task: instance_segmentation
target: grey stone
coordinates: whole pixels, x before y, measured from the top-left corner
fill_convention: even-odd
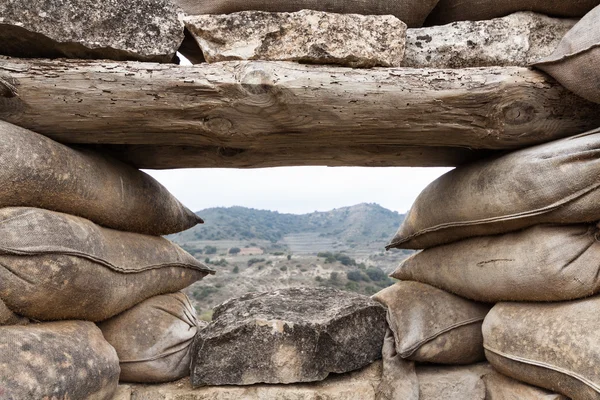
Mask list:
[[[408,397],[385,397],[385,393],[378,392],[385,369],[379,360],[367,367],[355,372],[330,377],[320,382],[283,385],[274,385],[260,384],[248,386],[229,386],[193,388],[187,378],[173,383],[160,385],[120,385],[114,400],[285,400],[408,400]],[[416,370],[419,380],[408,384],[418,384],[419,400],[565,400],[564,396],[548,392],[501,375],[493,370],[486,362],[474,365],[445,367],[425,365],[418,366]],[[406,382],[396,382],[400,385],[406,385]]]
[[[90,59],[103,58],[107,59],[170,62],[183,39],[182,11],[168,0],[130,0],[126,2],[119,0],[5,0],[0,2],[0,54],[28,58],[32,57],[55,58],[60,57]]]
[[[386,330],[385,309],[368,297],[329,288],[290,288],[270,292],[249,294],[237,299],[229,300],[216,308],[211,323],[197,335],[192,352],[192,383],[194,387],[209,385],[250,385],[256,383],[286,383],[320,381],[332,373],[343,373],[359,369],[379,359]]]
[[[406,48],[403,66],[418,68],[457,68],[499,66],[528,66],[538,60],[551,54],[556,48],[563,37],[575,24],[578,20],[553,18],[530,12],[519,12],[502,18],[480,21],[468,21],[456,22],[446,25],[414,29],[408,29],[406,36]]]
[[[482,378],[487,374],[493,371],[488,363],[480,363],[464,366],[455,366],[449,367],[443,366],[432,366],[424,365],[417,367],[417,374],[419,381],[419,400],[438,400],[442,399],[447,400],[486,400],[486,387]]]
[[[254,11],[247,11],[224,15],[205,15],[189,16],[184,18],[185,26],[196,39],[207,61],[212,62],[232,60],[270,60],[293,61],[317,64],[335,64],[352,67],[399,66],[403,60],[406,25],[394,16],[366,16],[355,14],[338,14],[307,10],[292,13],[277,13]]]
[[[332,376],[320,382],[283,385],[275,385],[261,384],[249,386],[232,386],[206,387],[193,389],[188,378],[170,384],[158,385],[121,385],[114,400],[253,400],[374,400],[377,386],[381,375],[381,363],[376,362],[358,371],[346,374]]]

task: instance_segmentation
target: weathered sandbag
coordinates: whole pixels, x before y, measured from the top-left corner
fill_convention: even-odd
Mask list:
[[[568,400],[565,396],[558,394],[533,386],[531,386],[517,380],[508,377],[493,371],[482,377],[486,390],[485,400]]]
[[[481,330],[481,324],[489,309],[488,305],[470,301],[425,284],[407,281],[397,283],[375,294],[372,298],[387,307],[387,317],[388,323],[395,336],[397,353],[403,358],[416,361],[446,364],[470,364],[484,359]]]
[[[213,272],[176,245],[165,239],[158,237],[118,231],[100,227],[85,219],[65,214],[40,209],[15,207],[0,209],[0,299],[15,313],[38,320],[82,319],[92,321],[100,321],[113,316],[153,296],[177,291]]]
[[[58,400],[77,399],[98,400],[111,399],[117,388],[119,373],[119,364],[116,352],[104,339],[100,330],[92,322],[76,321],[53,322],[23,326],[12,326],[0,327],[0,398],[4,400],[41,399]]]
[[[402,280],[412,280],[425,283],[473,300],[488,302],[511,301],[556,301],[576,299],[592,295],[600,291],[600,230],[596,225],[578,224],[574,225],[537,225],[526,230],[500,235],[471,238],[449,244],[426,249],[404,260],[390,276]]]
[[[334,0],[288,0],[284,1],[262,0],[238,0],[234,1],[228,0],[174,0],[188,15],[209,14],[227,14],[242,11],[295,12],[305,9],[343,14],[384,15],[394,15],[410,27],[420,27],[427,16],[437,4],[438,0],[346,0],[342,1]]]
[[[593,8],[600,3],[600,0],[581,0],[571,1],[549,0],[440,0],[435,8],[426,20],[426,25],[442,25],[457,21],[472,20],[486,20],[505,16],[512,13],[520,11],[531,11],[557,17],[582,17]]]
[[[600,63],[600,6],[597,6],[580,20],[564,37],[553,54],[541,60],[534,65],[551,75],[564,86],[576,94],[592,102],[600,103],[600,71],[596,68]]]
[[[486,357],[495,369],[501,373],[514,378],[567,396],[575,400],[584,399],[600,399],[600,371],[597,361],[600,357],[600,297],[597,296],[583,300],[557,303],[498,303],[490,312],[483,323],[483,332]]]
[[[26,325],[28,322],[28,320],[15,314],[6,306],[2,300],[0,300],[0,326],[5,325]]]
[[[382,367],[381,380],[376,391],[375,400],[419,400],[419,382],[416,373],[414,362],[402,359],[398,354],[396,349],[394,333],[388,328],[384,339],[384,343],[382,349]]]
[[[490,235],[509,232],[543,223],[571,224],[598,221],[600,217],[600,182],[598,178],[600,171],[600,128],[586,133],[520,150],[501,156],[459,167],[443,175],[428,186],[419,195],[388,248],[407,248],[414,249],[427,248],[464,239],[468,237]]]
[[[173,381],[190,375],[191,345],[198,329],[196,311],[186,295],[181,292],[163,295],[153,297],[110,319],[99,324],[105,338],[115,349],[119,357],[121,369],[120,380],[124,382],[155,383]]]
[[[84,217],[106,227],[126,231],[157,235],[162,235],[183,231],[203,221],[178,201],[159,183],[147,174],[106,156],[86,150],[74,150],[28,130],[0,121],[0,203],[0,207],[18,206],[37,207]]]

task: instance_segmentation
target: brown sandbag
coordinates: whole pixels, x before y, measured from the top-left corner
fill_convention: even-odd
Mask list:
[[[485,304],[473,302],[428,285],[416,282],[403,281],[395,284],[374,295],[373,299],[387,307],[387,321],[395,337],[397,353],[403,358],[415,361],[445,364],[470,364],[484,359],[481,330],[481,324],[490,307]]]
[[[154,295],[175,292],[214,272],[177,246],[164,238],[118,231],[100,227],[85,219],[65,214],[40,209],[15,207],[0,209],[0,299],[15,313],[38,320],[82,319],[92,321],[100,321],[111,317]]]
[[[188,15],[209,14],[226,14],[243,11],[290,12],[295,12],[305,9],[344,14],[385,15],[394,15],[405,23],[409,27],[421,27],[427,16],[437,4],[438,0],[346,0],[342,1],[336,0],[289,0],[285,1],[255,0],[234,1],[230,0],[174,0]]]
[[[537,225],[525,230],[501,235],[477,237],[427,249],[415,254],[402,262],[390,276],[397,279],[422,282],[473,300],[485,302],[514,301],[558,301],[582,298],[600,292],[600,229],[595,225],[579,224],[575,225]]]
[[[104,339],[100,330],[92,322],[76,321],[67,321],[17,326],[0,327],[0,398],[10,400],[34,399],[65,400],[69,399],[106,400],[112,399],[117,388],[119,373],[119,365],[116,352]]]
[[[147,174],[109,157],[90,151],[72,149],[31,131],[0,121],[0,203],[0,207],[18,206],[37,207],[84,217],[100,225],[120,230],[155,235],[163,235],[182,231],[201,223],[201,219],[175,199],[161,184]]]
[[[549,56],[534,64],[534,66],[548,73],[564,86],[576,94],[592,102],[600,103],[600,72],[597,67],[600,63],[600,6],[597,6],[580,20],[564,37],[559,44],[557,49]]]
[[[120,381],[125,382],[150,383],[157,383],[173,381],[190,375],[191,345],[198,329],[196,311],[186,295],[181,292],[153,297],[110,319],[98,325],[107,341],[115,348],[119,358],[121,369]]]
[[[505,233],[543,223],[570,224],[600,221],[600,180],[600,128],[579,135],[516,151],[505,155],[459,167],[443,175],[424,189],[414,203],[388,248],[403,248],[416,249],[427,248],[472,237]]]
[[[483,376],[483,382],[485,383],[486,393],[485,400],[568,400],[565,396],[547,391],[541,388],[531,386],[493,371]]]
[[[25,325],[29,322],[26,318],[20,317],[9,310],[2,300],[0,300],[0,326],[5,325]]]
[[[563,394],[575,400],[582,399],[600,399],[600,370],[597,363],[600,358],[600,297],[596,296],[589,299],[558,303],[499,303],[490,311],[483,324],[484,345],[487,358],[494,368],[503,374],[530,384]]]
[[[520,11],[531,11],[557,17],[582,17],[593,8],[600,3],[600,0],[572,0],[568,1],[554,0],[440,0],[435,8],[424,23],[427,25],[442,25],[457,21],[474,20],[486,20],[505,16]]]

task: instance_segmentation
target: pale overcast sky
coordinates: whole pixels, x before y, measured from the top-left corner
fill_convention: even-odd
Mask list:
[[[324,211],[365,202],[377,203],[386,208],[400,212],[406,212],[422,189],[450,168],[412,168],[316,167],[280,167],[260,169],[191,169],[156,171],[146,171],[170,190],[177,198],[194,211],[212,207],[227,207],[235,205],[297,214]]]

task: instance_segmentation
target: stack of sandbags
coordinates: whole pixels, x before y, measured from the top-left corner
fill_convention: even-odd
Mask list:
[[[105,324],[126,326],[142,335],[143,327],[155,335],[140,342],[135,336],[118,336],[127,332],[125,328],[107,337],[128,357],[134,348],[139,354],[137,362],[149,360],[150,367],[138,366],[138,374],[125,373],[122,378],[148,382],[170,380],[189,375],[188,348],[197,327],[195,312],[183,294],[177,292],[213,272],[179,247],[158,235],[173,233],[193,226],[202,221],[151,177],[126,165],[98,154],[71,149],[33,132],[0,121],[0,287],[0,349],[0,378],[2,393],[10,398],[111,398],[118,382],[120,371],[118,354],[93,323],[116,317]],[[186,367],[171,368],[178,362]],[[28,323],[32,321],[73,321]]]
[[[460,311],[456,301],[444,300],[434,290],[459,298],[464,302],[498,303],[483,322],[483,347],[488,360],[500,372],[516,379],[577,399],[600,398],[600,380],[593,361],[600,354],[597,350],[600,340],[595,329],[600,297],[577,300],[600,293],[600,229],[597,224],[600,219],[600,128],[580,135],[533,147],[455,169],[432,183],[420,194],[389,247],[425,249],[404,261],[391,276],[402,282],[374,296],[388,306],[388,319],[396,337],[396,349],[399,356],[408,360],[441,362],[411,357],[409,332],[416,319],[425,326],[450,327],[455,330],[468,315],[451,322],[443,318]],[[419,302],[407,291],[391,301],[387,293],[409,285],[421,285]],[[467,354],[461,344],[479,342],[472,338],[461,342],[445,339],[446,353],[452,349]],[[435,314],[438,302],[447,306],[443,314]],[[427,304],[427,314],[422,311],[421,303]]]

